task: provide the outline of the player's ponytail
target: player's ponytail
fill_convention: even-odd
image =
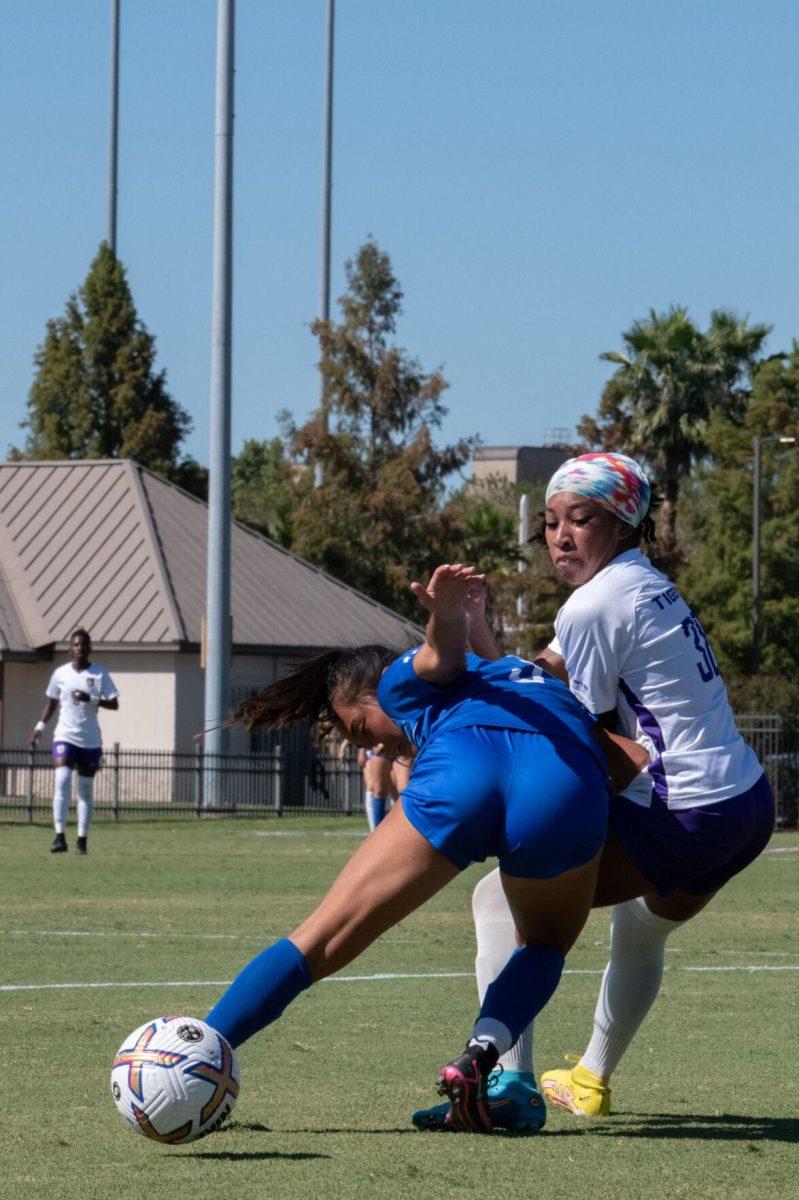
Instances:
[[[225,724],[230,725],[241,721],[248,730],[276,728],[298,719],[305,719],[325,733],[335,725],[335,716],[331,704],[333,696],[348,702],[375,694],[381,675],[386,667],[401,651],[377,644],[358,647],[328,651],[301,665],[257,694],[242,701],[232,709]]]

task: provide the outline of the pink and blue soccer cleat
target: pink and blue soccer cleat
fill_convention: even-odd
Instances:
[[[438,1076],[439,1094],[449,1097],[451,1126],[456,1132],[477,1133],[490,1133],[493,1127],[488,1107],[488,1077],[496,1061],[496,1052],[490,1053],[478,1046],[469,1046],[463,1053],[442,1068]]]
[[[489,1118],[494,1128],[527,1134],[538,1132],[545,1124],[547,1112],[544,1097],[538,1089],[533,1073],[504,1071],[499,1069],[491,1073],[488,1082],[487,1097]],[[421,1131],[455,1131],[451,1104],[443,1103],[427,1109],[418,1110],[411,1114],[412,1124]]]

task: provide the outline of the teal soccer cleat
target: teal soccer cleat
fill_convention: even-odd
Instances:
[[[539,1131],[546,1122],[546,1104],[532,1073],[506,1072],[493,1072],[489,1080],[488,1107],[493,1128],[529,1134]],[[438,1132],[455,1131],[451,1119],[449,1102],[411,1113],[411,1120],[414,1126],[421,1131]]]

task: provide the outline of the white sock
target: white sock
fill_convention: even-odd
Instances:
[[[477,953],[475,968],[479,997],[481,1004],[489,986],[502,970],[517,947],[515,924],[503,889],[499,870],[495,869],[478,883],[472,896],[472,907],[477,943]],[[500,1064],[507,1071],[533,1073],[533,1029],[532,1024],[508,1051],[501,1055]]]
[[[374,831],[376,827],[385,816],[386,810],[386,802],[385,798],[376,796],[372,791],[367,790],[365,797],[365,810],[370,831]]]
[[[605,970],[596,1007],[592,1037],[581,1059],[581,1064],[596,1075],[608,1077],[614,1072],[656,998],[661,985],[666,940],[670,934],[684,923],[668,920],[651,913],[643,897],[614,906],[612,911],[610,959]]]
[[[497,1050],[501,1054],[509,1048],[512,1041],[512,1036],[510,1031],[504,1023],[492,1018],[479,1018],[476,1022],[471,1036],[468,1043],[469,1047],[476,1046],[482,1046],[485,1050],[488,1045],[493,1045]]]
[[[67,766],[55,766],[55,787],[53,799],[53,820],[56,833],[61,833],[65,832],[71,793],[72,768]]]
[[[93,777],[89,777],[78,775],[77,780],[77,787],[78,801],[77,805],[78,815],[78,837],[87,837],[93,810]]]

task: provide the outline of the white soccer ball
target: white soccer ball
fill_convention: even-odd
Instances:
[[[238,1097],[240,1074],[235,1052],[223,1036],[201,1019],[183,1016],[158,1017],[139,1027],[124,1041],[115,1057],[111,1073],[111,1091],[120,1114],[138,1132],[158,1142],[173,1144],[190,1142],[214,1130],[230,1115]]]

